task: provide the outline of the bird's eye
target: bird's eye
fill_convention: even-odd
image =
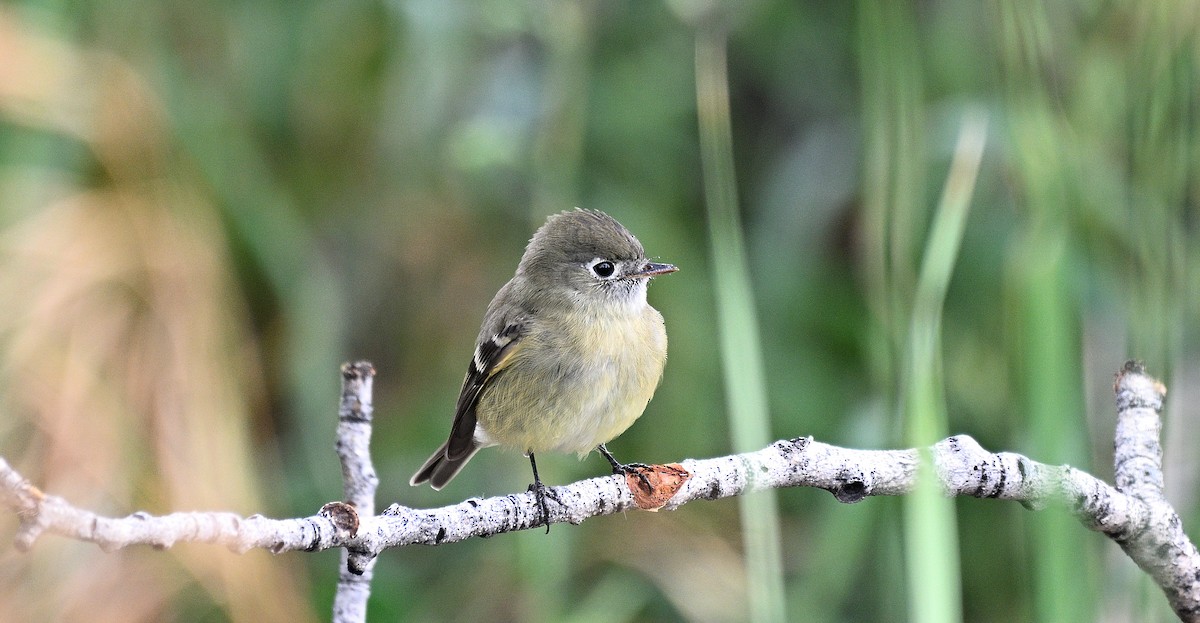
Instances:
[[[615,273],[615,265],[609,261],[601,261],[596,263],[592,266],[592,270],[599,278],[609,278]]]

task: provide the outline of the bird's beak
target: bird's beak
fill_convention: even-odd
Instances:
[[[675,272],[679,269],[675,265],[668,264],[648,262],[638,270],[627,275],[625,277],[638,278],[647,278]]]

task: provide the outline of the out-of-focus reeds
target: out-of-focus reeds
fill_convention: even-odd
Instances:
[[[5,209],[0,237],[0,382],[4,425],[1,451],[45,489],[97,512],[120,515],[138,508],[160,513],[178,509],[226,509],[247,514],[260,509],[263,476],[278,469],[278,460],[255,449],[256,438],[270,432],[251,430],[247,413],[263,400],[256,343],[244,321],[244,305],[230,277],[227,244],[214,209],[173,165],[173,143],[161,103],[133,68],[109,53],[35,34],[11,9],[0,12],[0,45],[6,61],[0,64],[0,112],[9,124],[7,135],[43,135],[37,159],[24,159],[28,136],[3,144]],[[6,553],[0,592],[0,619],[19,621],[132,621],[189,618],[220,606],[232,619],[311,620],[303,576],[258,556],[235,557],[209,548],[178,547],[166,553],[135,550],[113,553],[51,537],[42,540],[30,554]]]
[[[404,480],[444,435],[482,312],[544,215],[576,205],[609,211],[680,273],[655,282],[649,298],[665,315],[672,349],[663,383],[643,418],[612,446],[625,461],[666,462],[804,434],[854,447],[894,447],[962,431],[985,445],[1110,476],[1113,413],[1110,376],[1126,358],[1142,358],[1168,385],[1167,484],[1191,531],[1198,529],[1196,409],[1200,312],[1198,16],[1192,3],[806,3],[766,0],[731,7],[711,2],[232,2],[105,0],[82,4],[15,2],[0,7],[0,452],[45,489],[103,513],[212,509],[300,516],[339,496],[332,442],[339,362],[366,357],[377,365],[375,452],[381,502],[425,507],[527,487],[527,466],[519,454],[484,453],[444,492],[408,488]],[[1059,511],[1032,512],[994,500],[874,499],[843,506],[822,492],[798,490],[657,514],[637,513],[459,545],[385,553],[375,571],[372,620],[738,620],[754,616],[819,622],[941,617],[977,621],[1170,620],[1163,600],[1113,545]],[[48,536],[28,554],[0,554],[0,620],[305,620],[328,617],[336,556],[236,554],[202,546],[112,553]],[[972,188],[969,219],[944,191],[968,110],[988,117],[987,146]],[[545,457],[550,483],[604,473],[603,461]],[[695,27],[717,13],[727,19],[720,54],[698,55]],[[712,117],[702,83],[720,58],[728,111]],[[714,197],[713,243],[702,213]]]

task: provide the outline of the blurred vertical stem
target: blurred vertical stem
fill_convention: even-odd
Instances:
[[[1158,320],[1134,322],[1130,327],[1132,352],[1168,379],[1183,339],[1180,328],[1184,326],[1182,303],[1187,297],[1175,296],[1184,286],[1187,220],[1186,207],[1189,202],[1189,167],[1195,160],[1195,127],[1199,105],[1196,86],[1197,58],[1197,37],[1193,28],[1179,26],[1180,12],[1187,10],[1178,2],[1156,2],[1139,6],[1135,40],[1143,45],[1132,47],[1127,70],[1130,82],[1130,193],[1129,218],[1136,248],[1137,277],[1131,286],[1135,293],[1131,298],[1131,318]]]
[[[917,251],[917,230],[925,221],[925,158],[921,62],[912,5],[902,2],[878,2],[863,0],[858,6],[858,55],[860,59],[865,143],[863,197],[864,268],[867,276],[866,298],[876,321],[872,328],[883,335],[870,341],[877,384],[890,392],[885,398],[888,404],[894,403],[901,358],[915,282],[913,264]]]
[[[1000,47],[1004,69],[1012,166],[1017,172],[1016,194],[1030,216],[1024,238],[1012,252],[1011,302],[1017,312],[1020,360],[1019,365],[1026,401],[1031,454],[1051,463],[1087,464],[1085,425],[1082,419],[1081,354],[1078,340],[1082,301],[1072,284],[1069,223],[1080,202],[1070,191],[1078,174],[1069,149],[1078,139],[1078,133],[1063,116],[1063,104],[1045,82],[1055,71],[1043,66],[1043,59],[1056,58],[1054,29],[1041,2],[1024,5],[1000,4]],[[1095,578],[1086,571],[1099,568],[1093,547],[1066,513],[1049,513],[1031,524],[1035,619],[1060,623],[1094,621]]]
[[[905,442],[920,446],[937,437],[936,431],[945,428],[935,365],[940,328],[930,318],[939,315],[941,296],[930,290],[930,281],[925,278],[924,301],[915,306],[918,232],[926,222],[925,173],[926,152],[923,89],[923,68],[914,8],[911,3],[862,0],[857,6],[858,27],[857,40],[862,89],[864,149],[863,210],[863,265],[866,278],[866,299],[874,317],[868,342],[876,386],[882,388],[884,403],[908,414],[904,420]],[[894,600],[900,600],[900,585],[908,588],[907,600],[914,621],[954,620],[959,605],[958,560],[936,537],[938,526],[955,526],[936,488],[926,484],[911,498],[903,499],[907,581],[902,583],[889,566],[877,570],[882,586],[897,586]],[[930,236],[929,248],[945,252],[946,236],[955,229],[942,224],[940,237]],[[926,274],[933,269],[933,256],[925,260]],[[943,263],[952,262],[953,254],[936,258]],[[912,313],[926,314],[919,324]]]
[[[986,137],[986,120],[981,114],[971,113],[964,119],[951,166],[928,239],[915,294],[909,337],[906,395],[906,444],[924,449],[948,434],[945,404],[941,393],[943,384],[940,350],[940,337],[944,299],[959,251]],[[957,535],[954,501],[944,496],[933,474],[931,460],[924,450],[917,487],[913,494],[904,498],[906,554],[911,620],[925,622],[947,622],[962,620]]]
[[[700,143],[712,256],[713,276],[728,413],[735,451],[746,451],[769,443],[769,415],[757,318],[739,217],[733,159],[726,56],[727,34],[722,26],[709,22],[698,28],[696,38],[696,82]],[[769,489],[739,498],[746,556],[748,597],[753,621],[783,621],[785,614],[779,520],[775,491]]]

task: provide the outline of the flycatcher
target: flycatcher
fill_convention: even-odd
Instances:
[[[667,339],[662,315],[647,303],[647,286],[652,277],[677,271],[676,266],[648,261],[642,245],[623,225],[600,211],[577,209],[550,216],[529,242],[515,273],[489,303],[457,403],[449,438],[409,480],[414,487],[428,481],[436,491],[447,485],[480,448],[497,445],[522,451],[530,460],[543,521],[549,526],[546,492],[537,471],[535,455],[546,451],[585,454],[595,448],[608,460],[615,473],[628,473],[639,464],[621,465],[604,445],[623,432],[642,414],[661,379],[667,354]]]

